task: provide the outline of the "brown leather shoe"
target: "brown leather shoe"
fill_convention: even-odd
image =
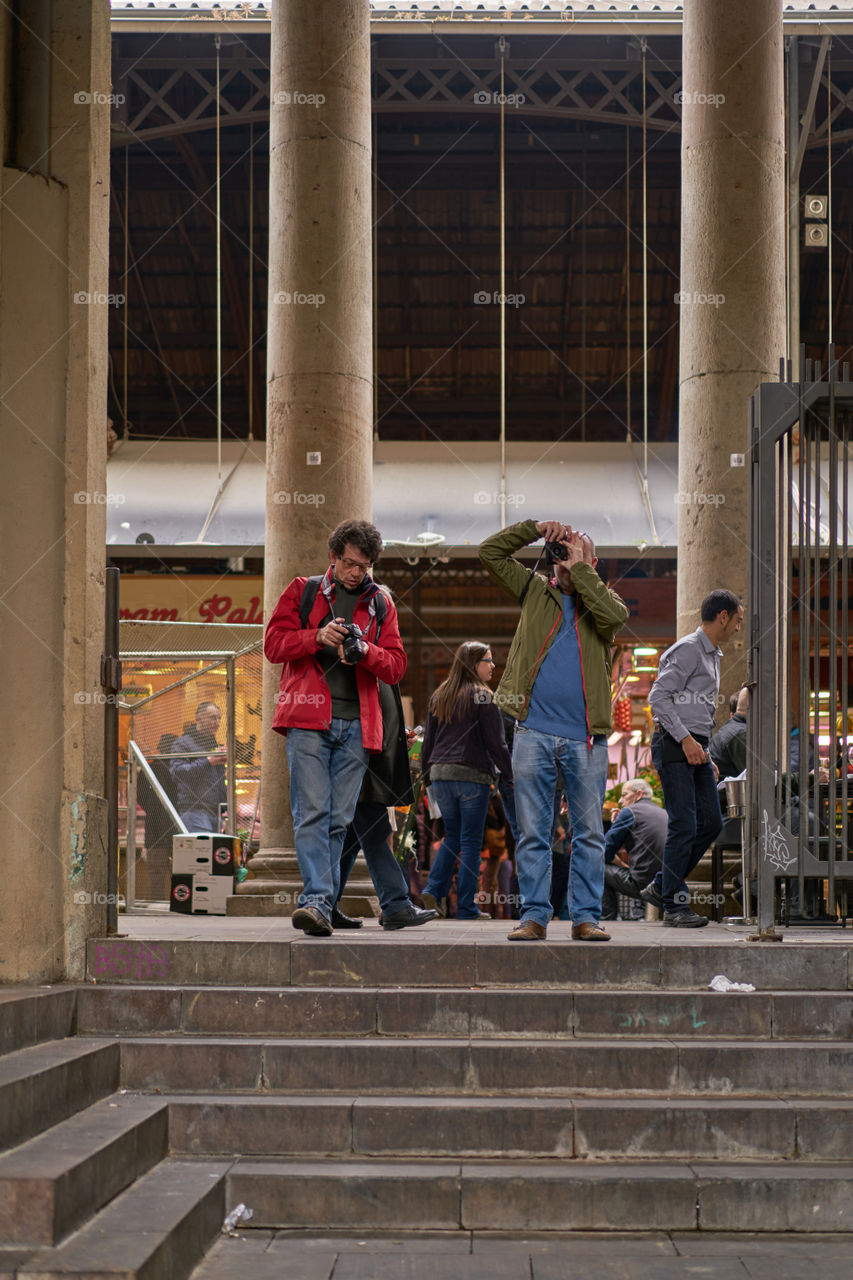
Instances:
[[[511,932],[507,936],[510,941],[522,941],[545,940],[546,936],[546,928],[532,920],[521,923]]]
[[[610,940],[611,935],[592,922],[586,921],[578,925],[572,927],[572,939],[584,941],[598,941],[602,942]]]

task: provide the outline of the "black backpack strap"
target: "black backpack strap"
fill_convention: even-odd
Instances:
[[[380,590],[374,598],[375,604],[376,628],[374,643],[378,643],[382,625],[387,615],[387,601],[384,593]]]
[[[323,580],[323,575],[312,575],[306,581],[300,601],[299,612],[302,629],[307,629],[309,617],[321,584]]]

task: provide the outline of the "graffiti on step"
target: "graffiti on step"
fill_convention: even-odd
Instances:
[[[135,942],[117,942],[95,944],[92,976],[95,980],[127,978],[146,980],[167,977],[171,962],[166,954],[166,948]]]
[[[796,861],[796,854],[789,849],[784,830],[780,822],[776,822],[775,826],[771,826],[767,811],[763,809],[761,838],[763,857],[778,871],[785,871],[790,865]]]

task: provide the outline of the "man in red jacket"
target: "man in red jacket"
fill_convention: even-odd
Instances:
[[[345,832],[354,812],[370,752],[382,750],[383,736],[378,680],[396,685],[407,669],[396,610],[387,593],[375,583],[369,573],[381,553],[382,539],[376,527],[366,521],[344,521],[329,537],[330,566],[319,585],[304,624],[300,611],[308,578],[295,577],[282,594],[266,629],[264,651],[268,661],[283,664],[273,728],[286,735],[295,846],[304,886],[292,918],[293,926],[315,936],[330,936],[339,883],[341,851]],[[351,632],[351,624],[361,629],[361,638]]]

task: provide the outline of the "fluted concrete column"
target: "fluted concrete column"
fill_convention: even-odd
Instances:
[[[785,174],[782,0],[693,0],[683,8],[682,220],[680,306],[679,489],[677,628],[679,636],[698,625],[700,600],[713,588],[724,585],[744,596],[747,578],[747,472],[730,460],[746,451],[748,398],[760,382],[778,377],[779,361],[786,349],[785,274]],[[745,632],[725,653],[721,689],[731,692],[744,677]]]
[[[368,0],[277,0],[272,12],[269,291],[265,611],[267,618],[291,576],[321,572],[328,564],[329,531],[343,518],[369,519],[372,513],[372,407],[371,119],[369,17]],[[271,731],[279,669],[265,670],[261,847],[267,853],[293,844],[283,738]]]
[[[15,66],[14,108],[2,121],[8,165],[0,177],[0,448],[5,473],[0,525],[3,558],[0,592],[0,646],[5,662],[0,698],[3,748],[0,754],[0,827],[3,833],[3,888],[0,894],[0,982],[39,982],[82,977],[86,938],[106,932],[106,838],[100,657],[103,648],[106,478],[110,38],[108,6],[101,0],[66,0],[61,4],[6,7],[0,23],[0,59],[17,58],[20,45],[14,24],[29,18],[31,58]],[[23,103],[33,103],[34,119],[22,120]]]

